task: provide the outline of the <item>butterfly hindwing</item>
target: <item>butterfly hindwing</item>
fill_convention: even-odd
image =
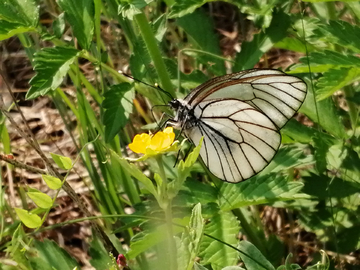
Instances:
[[[272,159],[280,145],[281,138],[277,128],[265,115],[246,103],[235,99],[224,99],[222,100],[211,100],[199,103],[194,112],[195,116],[200,119],[197,125],[184,131],[186,136],[195,144],[199,143],[200,138],[204,136],[203,146],[200,152],[201,158],[212,173],[219,178],[231,182],[238,182],[249,178],[263,169]]]

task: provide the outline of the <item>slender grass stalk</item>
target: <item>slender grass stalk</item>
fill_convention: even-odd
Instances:
[[[172,199],[169,198],[167,192],[167,180],[164,168],[163,160],[161,154],[155,157],[159,167],[159,173],[162,180],[161,189],[161,201],[160,206],[164,211],[166,223],[167,232],[168,236],[167,239],[169,255],[169,270],[177,270],[177,263],[176,246],[173,235],[172,211]]]
[[[139,27],[140,31],[145,43],[148,50],[150,56],[153,62],[161,83],[162,87],[171,94],[171,96],[175,97],[175,93],[169,76],[161,53],[152,29],[149,24],[145,15],[145,14],[141,13],[134,16],[135,19]],[[162,94],[166,101],[170,98],[163,94]]]

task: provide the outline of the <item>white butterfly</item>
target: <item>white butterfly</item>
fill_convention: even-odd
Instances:
[[[296,77],[288,75],[279,70],[265,69],[253,69],[214,78],[208,81],[194,89],[184,100],[174,99],[169,104],[176,112],[176,116],[167,123],[180,130],[193,143],[197,145],[203,135],[204,139],[200,154],[202,159],[212,174],[225,181],[236,183],[247,179],[258,173],[268,165],[280,147],[281,139],[280,130],[295,113],[299,109],[305,98],[307,89],[305,82]]]

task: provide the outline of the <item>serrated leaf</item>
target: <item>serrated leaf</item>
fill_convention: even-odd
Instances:
[[[54,153],[50,153],[51,156],[54,161],[61,169],[68,170],[72,168],[72,162],[70,158],[64,156],[58,155]]]
[[[300,59],[301,64],[293,65],[289,74],[294,73],[308,73],[309,71],[308,62],[311,66],[311,72],[316,73],[322,73],[334,68],[338,69],[342,67],[347,67],[349,68],[360,65],[360,58],[354,55],[350,54],[344,54],[334,51],[326,50],[322,52],[314,52],[310,53],[308,57]]]
[[[309,155],[305,156],[304,153],[304,149],[298,145],[288,145],[290,146],[285,146],[279,149],[274,158],[271,162],[259,175],[260,176],[283,171],[303,165],[303,166],[313,162],[313,158]]]
[[[240,256],[247,269],[266,270],[275,270],[274,266],[267,260],[264,256],[254,245],[247,241],[244,240],[240,242],[239,250],[240,249],[241,251]]]
[[[36,29],[37,28],[24,26],[18,23],[10,22],[4,20],[0,20],[0,41],[3,40],[7,39],[15,35],[27,32],[35,31]]]
[[[318,81],[316,88],[317,88],[316,93],[317,100],[322,100],[330,96],[338,90],[342,89],[344,87],[360,80],[360,68],[356,67],[349,68],[331,69],[323,74],[323,76]]]
[[[313,121],[321,126],[325,130],[331,134],[339,138],[344,138],[346,135],[345,131],[344,126],[341,122],[341,118],[336,108],[332,99],[331,98],[327,98],[320,101],[316,101],[316,106],[314,100],[313,91],[309,84],[307,95],[305,101],[299,111],[310,117],[309,118]]]
[[[265,31],[258,34],[255,34],[253,40],[250,42],[243,42],[241,52],[237,54],[233,71],[240,71],[245,69],[249,69],[253,68],[256,63],[258,63],[263,54],[267,52],[276,43],[283,39],[287,34],[287,30],[289,27],[291,22],[290,20],[290,16],[280,11],[274,10],[273,18],[269,27]]]
[[[65,17],[71,26],[73,30],[74,35],[77,39],[80,45],[84,49],[89,49],[92,41],[94,30],[94,5],[93,1],[83,0],[58,0],[57,2],[61,8],[65,13]]]
[[[37,26],[39,17],[39,6],[35,0],[29,0],[25,1],[19,0],[2,0],[0,3],[0,18],[6,21],[24,26],[29,27],[35,28]]]
[[[328,24],[324,25],[319,25],[319,31],[321,31],[327,40],[328,42],[335,43],[350,49],[358,53],[360,52],[360,27],[341,20],[334,21],[330,20]]]
[[[128,83],[123,83],[114,85],[104,94],[104,98],[102,106],[105,110],[103,118],[103,123],[105,126],[105,141],[110,142],[126,124],[130,113],[132,112],[134,95],[134,91],[129,91],[132,89],[132,85]]]
[[[19,218],[26,227],[34,229],[40,227],[42,223],[41,219],[38,215],[34,214],[31,213],[23,209],[17,208],[15,208],[15,211]]]
[[[219,213],[215,214],[205,226],[204,235],[200,247],[201,251],[200,256],[202,259],[201,264],[211,264],[212,269],[220,269],[226,266],[235,265],[238,260],[239,254],[237,251],[231,248],[216,240],[214,240],[218,239],[228,244],[236,247],[238,244],[238,240],[236,236],[240,230],[239,223],[236,218],[231,212],[227,212],[219,211]],[[208,234],[216,239],[214,239],[209,237]]]
[[[168,16],[170,18],[178,18],[194,12],[195,10],[203,5],[208,2],[211,2],[211,0],[193,0],[191,1],[177,1],[171,8],[171,10]]]
[[[180,241],[179,239],[178,265],[178,269],[192,269],[196,258],[201,238],[202,238],[204,226],[204,221],[201,214],[201,205],[199,202],[193,209],[189,224],[186,229],[182,234]]]
[[[226,211],[245,206],[254,205],[282,201],[298,199],[300,198],[305,199],[310,198],[309,196],[303,193],[298,193],[304,185],[300,182],[288,182],[286,178],[281,175],[271,174],[253,178],[251,180],[245,181],[235,185],[234,184],[224,183],[221,188],[220,193],[221,193],[219,201],[220,208],[224,211]]]
[[[342,179],[336,177],[332,179],[325,175],[318,175],[311,173],[307,176],[303,176],[304,184],[303,192],[319,199],[320,200],[326,199],[330,197],[339,199],[347,197],[354,194],[358,194],[358,188],[349,182]]]
[[[62,182],[59,178],[49,175],[42,175],[42,177],[45,182],[50,189],[56,190],[62,187]]]
[[[223,60],[218,58],[221,54],[218,38],[214,33],[213,29],[214,29],[213,23],[210,19],[202,10],[197,10],[193,13],[180,18],[176,21],[179,26],[184,29],[187,34],[192,38],[195,43],[194,45],[208,54],[202,54],[200,52],[197,56],[197,60],[199,60],[203,63],[207,65],[207,71],[210,71],[216,75],[222,75],[226,73],[224,62]],[[217,57],[213,57],[209,54],[212,54]],[[209,65],[208,63],[213,63]]]
[[[37,251],[41,259],[45,261],[48,265],[51,265],[54,269],[69,270],[73,270],[76,266],[79,270],[81,268],[80,267],[76,260],[69,255],[65,250],[61,248],[53,241],[46,239],[45,238],[43,242],[37,241],[35,239],[34,246],[34,247]]]
[[[319,134],[319,136],[323,136],[324,137],[328,140],[334,139],[333,137],[326,133],[322,132],[315,128],[306,126],[300,123],[294,119],[290,119],[290,120],[281,130],[281,134],[289,137],[295,141],[295,142],[306,143],[310,143],[315,135]]]
[[[27,194],[34,203],[39,207],[44,209],[48,209],[52,207],[53,203],[52,198],[46,194],[43,193],[38,191],[39,192],[35,192],[31,191],[33,192],[27,192]]]
[[[28,92],[26,96],[27,99],[32,99],[45,94],[51,90],[55,90],[61,84],[69,69],[71,64],[74,62],[79,52],[79,51],[73,48],[59,47],[54,47],[52,48],[45,48],[40,51],[34,55],[34,69],[37,73],[30,81],[31,87]]]

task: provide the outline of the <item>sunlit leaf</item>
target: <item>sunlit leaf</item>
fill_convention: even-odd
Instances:
[[[50,153],[51,156],[54,161],[61,169],[68,170],[72,168],[72,160],[69,158],[64,156],[58,155],[54,153]]]
[[[94,28],[94,4],[92,1],[84,0],[58,0],[57,2],[61,8],[65,13],[65,17],[68,22],[72,28],[74,35],[77,39],[80,45],[84,49],[89,49],[91,42],[93,38]]]
[[[34,57],[34,70],[36,71],[36,75],[30,80],[31,87],[27,93],[26,98],[31,99],[35,98],[59,87],[67,73],[70,68],[70,66],[75,60],[79,52],[79,51],[73,48],[59,47],[55,47],[51,48],[45,48],[36,53]]]
[[[49,175],[42,175],[43,180],[44,180],[50,189],[56,190],[60,188],[61,188],[62,184],[62,182],[59,178]]]
[[[287,181],[286,177],[274,174],[264,175],[260,177],[256,177],[247,181],[242,182],[236,185],[227,183],[222,184],[221,195],[219,201],[220,208],[224,211],[233,209],[249,205],[254,205],[274,202],[279,201],[293,200],[302,198],[304,199],[310,197],[303,193],[299,193],[303,185],[301,182]]]
[[[71,257],[64,249],[60,248],[58,244],[53,241],[46,239],[42,242],[34,240],[34,247],[37,251],[40,257],[41,258],[49,265],[50,265],[55,269],[68,270],[72,270],[76,267],[78,267],[78,269],[81,269],[79,265],[74,258]]]
[[[24,224],[26,227],[34,229],[40,227],[42,223],[41,219],[38,215],[34,214],[31,213],[23,209],[17,208],[15,208],[15,211],[19,218]]]
[[[41,192],[27,192],[27,194],[31,199],[38,207],[46,209],[51,208],[53,204],[52,199],[50,196]]]
[[[228,244],[236,247],[238,244],[238,240],[236,236],[239,231],[239,223],[233,214],[230,212],[219,211],[219,213],[215,214],[209,221],[205,226],[204,236],[203,237],[200,248],[201,252],[199,257],[202,257],[201,264],[211,264],[212,269],[220,269],[226,266],[235,265],[238,260],[239,254],[237,251],[222,243],[214,239],[218,239]],[[205,234],[207,234],[214,238],[211,238]]]
[[[129,90],[132,90],[132,85],[128,83],[120,83],[112,86],[104,95],[104,100],[102,106],[105,110],[103,118],[103,122],[105,126],[105,141],[110,142],[126,124],[128,120],[129,115],[132,111],[133,106],[134,92]]]
[[[240,249],[241,251],[240,256],[245,265],[247,269],[268,270],[275,269],[274,267],[264,256],[254,245],[247,241],[244,240],[240,242],[239,250]]]

